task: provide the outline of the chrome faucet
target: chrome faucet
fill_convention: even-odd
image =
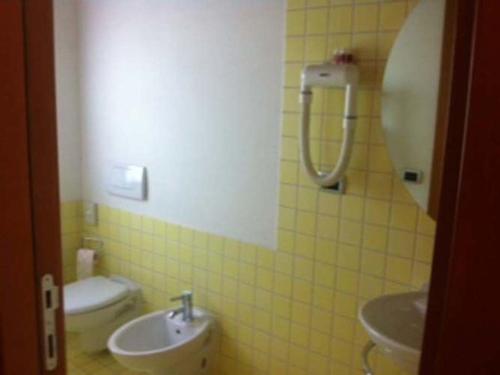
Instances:
[[[171,301],[182,301],[182,306],[172,311],[167,316],[172,319],[173,318],[180,313],[182,313],[182,320],[186,322],[193,322],[193,305],[192,301],[193,297],[193,293],[190,291],[183,291],[182,295],[172,298],[171,297]]]

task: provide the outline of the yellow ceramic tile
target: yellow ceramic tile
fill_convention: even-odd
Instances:
[[[298,302],[293,302],[292,305],[292,321],[303,326],[308,326],[310,322],[311,316],[311,307],[307,304],[302,303]]]
[[[352,221],[342,220],[340,224],[339,241],[342,243],[354,245],[361,245],[361,239],[362,227],[361,223]]]
[[[303,211],[298,211],[297,214],[297,231],[300,233],[312,235],[315,234],[316,230],[316,218],[315,214],[309,212]]]
[[[330,0],[307,0],[307,3],[308,7],[324,7],[328,5]],[[325,12],[327,11],[323,9],[324,13]]]
[[[311,283],[303,280],[295,279],[293,283],[293,291],[292,295],[294,300],[305,303],[310,303],[312,295],[312,290]]]
[[[359,118],[357,121],[355,137],[355,142],[360,143],[368,143],[369,141],[370,125],[370,120],[366,118]]]
[[[285,86],[288,87],[300,87],[301,81],[302,64],[292,63],[287,63],[285,69]]]
[[[306,34],[321,34],[326,32],[328,27],[328,13],[323,10],[325,9],[311,9],[307,11],[306,18]]]
[[[384,255],[380,253],[374,251],[364,250],[361,256],[361,269],[362,273],[369,275],[382,277],[384,275],[386,264],[386,260]]]
[[[333,315],[331,310],[326,310],[316,307],[312,307],[311,327],[312,329],[325,334],[331,335],[331,333],[333,322]],[[332,300],[332,296],[328,295],[325,297]],[[327,291],[329,290],[325,289]]]
[[[391,2],[389,3],[382,3],[380,11],[380,30],[386,31],[389,30],[399,30],[401,27],[406,17],[406,2]]]
[[[286,49],[286,62],[298,62],[304,60],[304,54],[305,42],[303,38],[299,37],[291,37],[287,38]]]
[[[361,34],[354,34],[352,41],[352,49],[355,55],[357,60],[373,60],[377,58],[377,35],[369,33],[365,33]]]
[[[333,240],[337,239],[338,235],[338,224],[339,222],[337,218],[323,215],[318,215],[317,231],[317,235],[322,238],[329,240]]]
[[[294,263],[294,276],[305,280],[312,281],[313,279],[314,264],[313,261],[304,258],[296,257]]]
[[[388,151],[385,147],[381,146],[372,145],[369,149],[369,157],[370,169],[375,172],[388,173],[392,173],[392,163],[388,153]]]
[[[288,113],[283,114],[282,133],[283,136],[292,137],[298,138],[299,127],[298,129],[299,121],[298,114],[289,113]]]
[[[391,205],[391,226],[395,228],[400,229],[411,231],[415,231],[416,227],[417,217],[417,209],[416,205],[396,204]]]
[[[352,345],[346,341],[334,338],[331,343],[331,358],[344,364],[350,364],[352,356]],[[335,371],[334,374],[340,374],[344,373],[347,374],[347,372],[341,372]]]
[[[315,259],[320,262],[323,262],[327,264],[333,264],[335,263],[337,247],[336,243],[332,240],[318,238],[316,242],[315,255]]]
[[[334,165],[338,159],[340,152],[340,143],[338,142],[321,142],[321,164],[324,165]]]
[[[306,347],[309,345],[309,330],[307,329],[303,326],[298,324],[292,323],[291,326],[290,334],[291,342],[292,343],[299,346]]]
[[[275,267],[276,271],[291,275],[292,274],[293,264],[293,257],[290,255],[282,252],[278,252],[276,256]]]
[[[343,113],[345,96],[343,90],[335,89],[330,89],[326,91],[325,102],[325,109],[328,114],[333,114],[340,115]]]
[[[390,256],[387,258],[386,273],[386,277],[390,280],[397,282],[406,283],[410,282],[412,275],[411,276],[412,270],[412,264],[411,260]]]
[[[301,369],[306,370],[308,362],[307,353],[301,346],[290,345],[290,361],[291,365],[296,367],[299,369],[290,368],[290,375],[306,375],[306,373],[296,370]],[[292,373],[295,372],[295,374]]]
[[[327,55],[327,38],[324,36],[312,36],[306,38],[305,59],[310,62],[321,62],[326,59]]]
[[[388,174],[374,173],[368,173],[367,195],[374,198],[383,199],[390,199],[392,195],[392,175]]]
[[[309,360],[309,364],[307,373],[310,374],[325,375],[330,374],[329,369],[330,371],[330,367],[329,362],[330,364],[329,358],[323,356],[315,353],[311,353],[310,356]]]
[[[279,273],[275,273],[274,276],[274,289],[273,287],[274,292],[285,297],[291,297],[293,283],[292,282],[292,277],[289,275]]]
[[[278,230],[278,249],[283,252],[291,252],[294,250],[295,244],[295,236],[294,232],[289,231],[285,230]],[[278,256],[280,255],[279,253]]]
[[[312,102],[311,109],[311,113],[314,115],[322,114],[323,112],[324,101],[325,93],[324,89],[313,89],[313,92],[314,98]],[[311,148],[314,144],[315,143],[311,143]],[[315,132],[315,134],[320,134],[317,132]],[[317,117],[314,118],[317,119]]]
[[[313,259],[315,255],[315,248],[316,244],[315,237],[307,235],[297,234],[296,237],[295,254],[306,258]]]
[[[329,31],[333,33],[349,33],[352,29],[352,7],[348,6],[335,6],[330,9]]]
[[[335,313],[340,315],[349,317],[355,319],[357,316],[357,301],[356,297],[348,294],[337,292],[335,295]]]
[[[405,231],[397,230],[389,230],[388,254],[395,255],[401,257],[412,258],[414,253],[415,236],[414,233]]]
[[[266,311],[257,309],[254,311],[255,327],[255,328],[260,330],[269,332],[271,328],[272,319],[270,313]]]
[[[334,266],[320,262],[315,262],[314,280],[317,285],[323,286],[329,288],[333,288],[335,284],[335,277],[336,275]]]
[[[318,197],[318,193],[316,189],[312,189],[300,188],[298,191],[298,197],[297,204],[299,209],[302,210],[311,211],[315,211]]]
[[[242,261],[253,265],[256,264],[257,258],[257,247],[251,244],[245,243],[241,243],[240,260]]]
[[[383,290],[383,284],[382,279],[364,274],[360,276],[359,290],[359,294],[362,298],[367,299],[372,299],[377,297],[381,295]]]
[[[368,223],[380,225],[386,225],[389,223],[390,211],[390,206],[389,202],[384,201],[380,200],[367,199],[366,202],[365,218],[365,222]]]
[[[422,262],[429,264],[431,263],[434,249],[434,238],[432,237],[417,235],[416,240],[415,255],[415,259]]]
[[[346,293],[355,294],[357,293],[359,279],[358,281],[358,274],[353,271],[341,269],[338,269],[337,274],[337,288],[338,290]]]
[[[255,285],[256,279],[256,270],[254,266],[240,262],[239,269],[239,279],[240,281],[249,285]]]
[[[286,31],[288,36],[293,35],[303,35],[305,32],[305,11],[288,11],[287,14],[287,20],[286,25],[287,27]]]
[[[377,30],[378,26],[378,12],[379,8],[377,4],[369,4],[365,5],[359,5],[355,7],[354,14],[354,32],[372,32]]]
[[[357,271],[359,269],[360,257],[360,252],[358,248],[354,246],[343,244],[339,244],[337,252],[337,264],[341,267]]]
[[[351,158],[351,168],[353,168],[361,170],[365,170],[367,169],[368,157],[368,149],[367,145],[361,144],[354,144],[352,153]]]
[[[424,285],[422,284],[429,282],[431,271],[431,266],[428,264],[423,263],[419,262],[414,262],[413,267],[412,284],[414,288],[420,288]]]
[[[367,181],[366,172],[363,171],[348,170],[346,174],[346,180],[348,181],[347,185],[346,194],[361,195],[365,196],[366,188],[366,179]]]
[[[288,0],[287,3],[287,8],[290,9],[296,9],[305,8],[306,4],[306,0]]]
[[[284,160],[281,164],[281,176],[280,181],[283,183],[292,184],[296,184],[298,180],[298,166],[296,162],[284,162]]]
[[[379,59],[387,59],[394,44],[394,42],[397,36],[397,32],[385,32],[383,33],[379,33],[378,36],[378,42],[377,44],[378,52],[377,54]]]
[[[418,214],[418,218],[417,229],[418,233],[423,234],[429,236],[433,236],[435,235],[436,225],[436,221],[435,221],[423,211],[419,209]]]
[[[293,209],[288,208],[284,207],[280,207],[279,214],[279,227],[283,229],[288,229],[293,230],[295,227],[296,211]]]
[[[257,263],[259,267],[263,267],[269,269],[273,269],[274,263],[274,255],[275,255],[273,251],[265,248],[258,248],[257,251]]]
[[[300,110],[299,95],[299,89],[297,88],[286,88],[284,91],[283,105],[283,109],[288,112],[299,112]]]
[[[324,356],[328,356],[330,348],[330,342],[331,338],[329,335],[316,331],[311,331],[310,342],[310,349],[314,352]]]
[[[361,221],[363,217],[364,201],[361,197],[344,195],[342,198],[341,214],[342,218]]]
[[[399,202],[403,203],[412,204],[415,202],[409,191],[403,183],[400,176],[396,175],[393,178],[393,200]]]
[[[328,43],[328,50],[330,54],[339,49],[350,49],[352,45],[352,35],[348,34],[332,34],[329,36]]]
[[[337,216],[339,212],[340,202],[339,195],[334,194],[326,192],[320,192],[318,198],[319,198],[318,203],[318,213],[333,216]]]
[[[342,124],[343,120],[341,116],[335,115],[330,115],[332,116],[327,116],[323,118],[323,125],[321,128],[321,132],[320,139],[324,141],[332,141],[341,142],[343,135],[343,131]],[[323,109],[328,112],[333,112],[333,109]],[[358,135],[359,125],[357,127],[356,135]],[[360,120],[358,118],[358,125]]]
[[[354,337],[354,332],[355,322],[352,318],[347,318],[337,315],[336,314],[334,321],[333,334],[335,338],[344,340],[348,341],[352,341]]]

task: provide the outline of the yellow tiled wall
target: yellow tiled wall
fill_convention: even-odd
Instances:
[[[81,201],[71,201],[62,203],[61,208],[61,221],[62,241],[63,273],[65,283],[76,280],[76,250],[82,246],[82,218]]]
[[[194,291],[196,305],[205,307],[214,312],[223,328],[217,374],[321,375],[361,374],[360,354],[367,337],[357,320],[357,311],[362,302],[382,294],[416,289],[429,278],[435,224],[414,202],[393,172],[380,127],[380,80],[389,50],[414,1],[326,0],[288,0],[287,31],[280,193],[279,248],[273,251],[106,206],[99,206],[99,225],[95,227],[84,226],[84,232],[101,236],[106,241],[100,263],[100,273],[119,273],[143,284],[148,310],[170,307],[169,298],[188,288]],[[352,48],[358,58],[362,79],[359,97],[359,119],[352,163],[347,174],[347,193],[341,196],[319,190],[311,184],[299,166],[297,140],[299,116],[298,93],[300,68],[306,63],[323,62],[335,48]],[[337,90],[315,92],[312,121],[312,143],[315,161],[328,168],[335,162],[341,136],[342,91]],[[71,203],[69,208],[63,208],[65,249],[74,248],[79,221],[73,214],[79,210],[77,203]],[[377,374],[390,375],[401,373],[388,361],[378,355],[375,359]],[[68,260],[66,269],[70,280],[72,263]]]

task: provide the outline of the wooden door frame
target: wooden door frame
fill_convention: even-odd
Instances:
[[[456,12],[455,52],[451,86],[452,95],[449,105],[449,120],[439,214],[428,311],[420,373],[424,375],[460,374],[468,375],[495,374],[500,373],[500,304],[498,297],[500,266],[500,128],[497,123],[500,116],[500,76],[497,71],[500,52],[498,46],[500,3],[496,1],[479,0],[475,1],[455,0]]]
[[[29,0],[23,1],[24,7],[25,41],[26,57],[26,91],[28,99],[28,117],[32,202],[32,209],[34,245],[36,273],[39,277],[46,274],[52,274],[55,284],[60,286],[59,291],[60,307],[57,311],[57,347],[59,362],[57,370],[49,372],[53,375],[64,375],[66,370],[63,301],[63,274],[61,237],[57,129],[55,74],[53,8],[52,0]],[[40,347],[44,347],[43,340],[39,340]],[[41,374],[50,373],[43,370]],[[39,309],[39,320],[42,313]]]
[[[23,374],[65,375],[64,318],[62,306],[57,312],[58,351],[59,365],[55,371],[46,371],[42,354],[44,349],[40,281],[40,275],[52,274],[56,284],[61,286],[59,296],[62,305],[62,256],[60,238],[60,213],[55,96],[53,13],[51,0],[9,0],[1,2],[0,8],[3,12],[0,39],[7,59],[1,62],[0,75],[0,103],[2,122],[0,141],[2,176],[2,213],[1,220],[3,247],[1,258],[2,269],[0,273],[1,311],[2,324],[0,334],[1,360],[0,365],[1,373],[6,375]]]
[[[23,39],[23,7],[21,1],[1,1],[0,6],[0,85],[0,107],[1,111],[0,142],[0,174],[1,178],[0,189],[1,209],[0,238],[2,239],[0,257],[1,261],[0,282],[1,307],[0,311],[1,323],[0,340],[1,354],[0,373],[10,375],[19,374],[21,368],[25,374],[40,374],[41,360],[38,354],[38,344],[37,295],[34,277],[35,273],[31,214],[32,210],[29,161],[25,65],[25,55]]]

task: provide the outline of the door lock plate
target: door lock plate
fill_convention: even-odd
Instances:
[[[41,288],[43,308],[44,338],[45,369],[49,371],[55,370],[58,364],[58,360],[56,320],[56,312],[59,307],[59,288],[54,284],[54,280],[52,274],[45,274],[41,280]]]

